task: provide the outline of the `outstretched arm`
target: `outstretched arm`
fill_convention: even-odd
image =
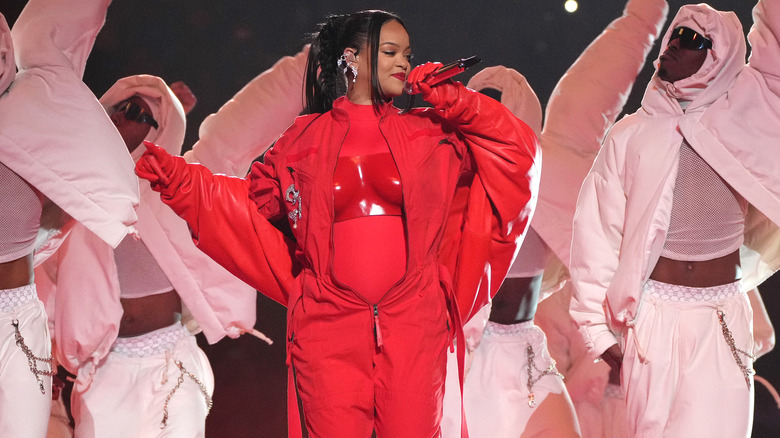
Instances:
[[[164,149],[145,141],[147,151],[136,164],[137,176],[151,181],[153,189],[161,193],[161,200],[168,205],[187,222],[197,247],[234,275],[270,298],[286,306],[293,279],[292,244],[258,212],[258,207],[248,196],[249,182],[241,178],[213,174],[204,166],[186,163],[182,157],[171,156]]]
[[[774,0],[760,0],[753,9],[753,15],[754,23],[748,35],[748,39],[751,47],[751,54],[749,60],[749,65],[763,74],[767,81],[774,95],[780,95],[780,3]]]
[[[661,30],[668,14],[668,6],[665,0],[629,0],[626,5],[622,16],[611,22],[604,30],[584,51],[561,78],[552,92],[546,111],[543,136],[559,147],[571,149],[574,153],[587,154],[595,158],[608,129],[622,111],[637,76],[645,64],[645,60]]]
[[[0,131],[4,140],[0,152],[0,160],[76,221],[80,222],[110,245],[116,246],[132,228],[136,218],[134,208],[138,203],[138,181],[132,171],[132,160],[121,137],[92,92],[81,80],[84,68],[96,36],[103,24],[110,0],[29,0],[11,30],[18,73],[14,76],[14,85],[5,92],[0,110]],[[64,234],[45,229],[59,236],[47,239],[44,247],[36,248],[36,265],[60,245]]]
[[[86,62],[94,44],[95,40],[105,21],[106,13],[112,0],[29,0],[13,27],[12,34],[16,50],[16,60],[20,69],[51,66],[70,68],[79,79],[83,77]]]

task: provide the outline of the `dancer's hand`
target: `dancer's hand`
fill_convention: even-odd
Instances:
[[[174,94],[178,99],[182,105],[186,116],[193,109],[197,102],[197,98],[190,88],[182,81],[176,81],[171,84],[170,88]]]

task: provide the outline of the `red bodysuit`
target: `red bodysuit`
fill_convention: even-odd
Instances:
[[[379,118],[372,105],[356,105],[350,103],[348,110],[350,114],[350,130],[342,145],[334,175],[333,190],[334,210],[333,241],[334,245],[333,262],[333,275],[337,281],[350,288],[371,303],[377,303],[391,287],[402,278],[406,270],[406,242],[403,220],[403,196],[400,176],[388,146],[379,129]]]

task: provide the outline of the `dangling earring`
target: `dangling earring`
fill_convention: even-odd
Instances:
[[[355,82],[358,75],[358,69],[354,64],[357,59],[357,57],[353,55],[353,53],[345,51],[337,60],[337,67],[341,69],[346,76],[349,70],[353,75],[353,83]],[[352,55],[353,60],[349,60],[349,55]]]
[[[357,79],[357,67],[355,64],[357,61],[357,55],[355,55],[355,59],[354,61],[349,63],[349,69],[352,70],[352,82],[355,82]]]
[[[355,67],[355,62],[350,62],[348,65],[349,69],[352,71],[353,77],[353,83],[355,83],[358,75],[358,70],[356,66]]]

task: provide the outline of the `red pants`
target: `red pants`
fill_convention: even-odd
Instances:
[[[296,309],[291,354],[298,394],[302,402],[306,425],[311,437],[370,437],[373,428],[378,438],[409,437],[439,437],[446,364],[446,353],[449,337],[443,294],[426,293],[421,296],[415,293],[414,297],[386,306],[378,305],[378,320],[383,346],[378,350],[374,329],[374,313],[371,307],[336,308],[332,303],[307,302],[305,306]]]

